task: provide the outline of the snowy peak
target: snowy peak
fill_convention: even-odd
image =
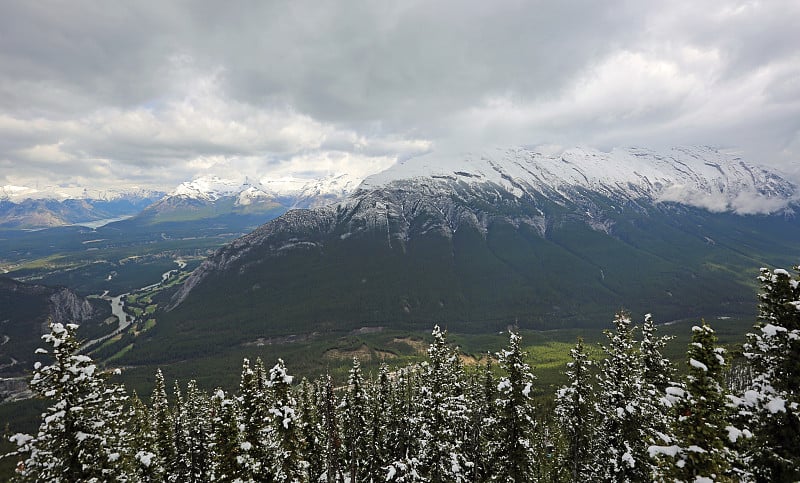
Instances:
[[[28,200],[54,200],[58,201],[71,200],[111,201],[128,200],[132,201],[158,198],[164,194],[160,192],[136,187],[121,189],[91,189],[83,187],[76,187],[48,186],[40,189],[26,186],[6,185],[0,187],[0,200],[18,203]]]
[[[581,191],[589,191],[612,197],[659,202],[675,202],[718,212],[734,212],[740,214],[774,213],[785,209],[798,198],[797,186],[773,171],[747,163],[736,156],[706,147],[675,148],[665,153],[636,148],[618,149],[606,152],[583,148],[556,150],[543,147],[500,150],[490,154],[471,155],[456,161],[443,161],[419,158],[406,161],[365,180],[359,189],[368,190],[391,184],[400,180],[437,180],[441,183],[497,184],[518,198],[539,194],[563,203],[572,201],[581,196]]]
[[[0,200],[5,200],[15,202],[22,201],[26,199],[35,198],[39,191],[35,189],[22,186],[8,185],[0,187]]]
[[[249,177],[229,178],[221,178],[217,176],[200,177],[180,184],[169,194],[150,206],[141,213],[141,217],[150,223],[164,221],[182,221],[225,217],[230,215],[254,218],[256,222],[263,223],[293,208],[312,208],[335,203],[343,200],[347,194],[354,190],[360,180],[353,179],[345,175],[334,175],[318,179],[291,177],[273,178],[265,177],[257,181]]]
[[[191,181],[183,182],[170,193],[167,197],[175,197],[205,201],[215,201],[222,197],[229,196],[235,196],[248,188],[247,181],[243,182],[240,180],[224,179],[214,176],[209,177],[200,177]]]
[[[0,226],[10,228],[34,229],[68,225],[127,217],[137,214],[145,207],[161,197],[163,193],[137,189],[119,190],[91,190],[80,188],[67,193],[50,190],[37,190],[32,188],[17,186],[0,186]]]
[[[271,202],[274,198],[263,190],[253,186],[248,186],[238,194],[235,203],[236,206],[247,206],[261,202]]]
[[[345,173],[336,173],[317,179],[312,179],[292,177],[270,178],[263,178],[259,181],[264,190],[283,202],[287,206],[293,208],[311,208],[333,203],[343,200],[357,189],[362,180]]]
[[[265,177],[255,182],[248,179],[225,179],[214,176],[197,178],[179,185],[166,198],[175,197],[187,200],[196,200],[206,202],[213,202],[226,197],[236,197],[236,206],[246,206],[261,202],[278,202],[289,208],[309,208],[340,201],[356,189],[361,180],[345,174],[338,173],[321,178],[301,178],[292,176],[276,178]]]

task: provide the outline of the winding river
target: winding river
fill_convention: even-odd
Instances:
[[[109,291],[106,291],[99,297],[110,302],[111,306],[112,315],[116,317],[118,321],[118,327],[110,333],[98,338],[90,340],[85,343],[81,346],[81,351],[96,344],[104,342],[110,338],[123,332],[135,321],[134,317],[126,313],[124,309],[125,299],[129,294],[141,290],[149,290],[167,282],[172,275],[178,273],[179,270],[186,267],[186,262],[180,258],[175,261],[179,268],[164,272],[161,276],[161,281],[141,288],[137,290],[112,297],[108,295]]]

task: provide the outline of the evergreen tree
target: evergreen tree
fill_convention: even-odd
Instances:
[[[37,436],[18,434],[11,438],[18,446],[17,455],[26,457],[18,468],[18,476],[24,481],[49,481],[54,482],[128,480],[129,460],[131,456],[129,424],[124,406],[127,398],[122,387],[106,384],[90,357],[78,353],[80,345],[75,336],[78,326],[73,324],[50,323],[50,332],[41,337],[51,346],[50,350],[38,349],[37,353],[50,355],[54,361],[46,366],[36,361],[30,387],[37,396],[54,401],[43,415]]]
[[[671,362],[663,355],[662,350],[673,337],[669,336],[658,336],[656,327],[651,314],[646,314],[641,329],[642,335],[642,339],[640,343],[640,351],[642,363],[642,379],[645,384],[652,388],[659,394],[663,394],[666,388],[672,383],[674,372]]]
[[[335,399],[332,379],[330,374],[326,374],[325,383],[325,392],[323,404],[325,437],[326,481],[329,483],[339,483],[343,481],[343,477],[340,466],[341,442],[338,428]]]
[[[346,466],[346,471],[349,476],[349,481],[353,483],[364,481],[368,481],[368,475],[364,469],[366,457],[368,453],[368,441],[366,409],[366,397],[363,378],[358,358],[354,356],[352,367],[349,373],[347,391],[343,400],[342,408],[342,431]]]
[[[648,428],[642,426],[643,417],[642,398],[651,396],[642,392],[643,384],[643,370],[641,358],[633,337],[634,330],[630,319],[627,314],[619,313],[614,318],[615,331],[605,331],[610,345],[602,347],[606,354],[597,378],[598,390],[594,411],[598,414],[598,446],[595,456],[594,468],[597,472],[595,480],[623,482],[636,482],[649,480],[652,469],[652,463],[647,452],[650,439]]]
[[[132,466],[134,480],[142,482],[149,482],[164,481],[164,469],[158,460],[155,429],[155,421],[145,405],[134,392],[130,400],[130,416],[127,418],[131,425],[132,442],[136,444]]]
[[[516,330],[510,331],[509,345],[507,349],[497,354],[499,363],[506,375],[502,377],[497,387],[499,395],[496,401],[498,408],[498,425],[500,430],[497,455],[498,459],[497,471],[491,480],[517,483],[535,481],[536,456],[533,451],[534,444],[533,439],[537,429],[534,418],[534,409],[532,397],[533,384],[535,379],[528,364],[524,361],[525,355],[521,347],[521,337]]]
[[[156,373],[155,385],[151,397],[151,408],[150,412],[154,442],[154,455],[150,463],[156,472],[161,475],[162,481],[168,480],[172,470],[176,465],[176,453],[174,431],[174,421],[169,406],[163,374],[159,368]]]
[[[472,463],[465,460],[463,452],[463,442],[469,417],[466,401],[462,385],[464,377],[458,354],[447,346],[446,332],[436,326],[432,333],[433,341],[428,350],[428,359],[423,371],[419,408],[420,426],[420,448],[418,457],[422,474],[432,481],[465,481]]]
[[[298,429],[301,439],[305,443],[304,450],[308,464],[308,475],[309,481],[323,481],[325,474],[325,452],[326,446],[324,425],[320,407],[317,401],[317,392],[314,386],[304,378],[301,382],[299,396],[299,413]]]
[[[211,480],[211,457],[210,446],[212,440],[210,410],[208,397],[199,389],[195,380],[190,380],[187,386],[184,404],[181,410],[181,415],[184,422],[184,433],[186,440],[187,459],[189,466],[189,481],[198,483]]]
[[[387,438],[391,415],[390,408],[392,393],[392,389],[389,379],[388,368],[384,362],[380,367],[377,381],[368,389],[371,395],[368,407],[369,431],[367,453],[364,466],[365,472],[369,477],[369,481],[385,481],[385,469],[389,463],[388,451],[390,444]]]
[[[421,378],[419,366],[407,366],[395,372],[396,377],[389,411],[392,416],[387,431],[390,444],[389,453],[389,460],[393,462],[387,466],[386,481],[405,482],[426,481],[421,473],[419,457],[422,442],[420,437],[423,421],[421,406]]]
[[[267,395],[263,364],[259,358],[256,363],[255,369],[251,368],[249,359],[244,359],[240,380],[239,394],[241,415],[243,427],[243,443],[248,443],[243,446],[243,464],[248,468],[247,472],[257,478],[265,473],[268,463],[269,455],[266,445],[269,419],[267,405]]]
[[[536,423],[537,431],[533,433],[531,438],[534,457],[534,476],[533,481],[542,482],[548,481],[552,482],[561,481],[563,478],[563,468],[559,460],[556,456],[557,436],[550,431],[556,426],[553,418],[554,414],[553,411],[545,411],[537,418]]]
[[[227,482],[239,482],[250,481],[252,476],[246,463],[246,450],[250,444],[243,439],[241,416],[237,400],[227,397],[221,389],[216,391],[212,399],[213,415],[214,413],[212,432],[213,436],[212,457],[213,469],[212,473],[214,481]]]
[[[497,470],[498,456],[498,445],[500,438],[498,434],[498,414],[496,402],[497,396],[497,382],[493,373],[492,357],[488,353],[485,365],[480,377],[474,381],[471,400],[473,409],[471,413],[468,436],[465,442],[465,452],[468,460],[474,463],[472,474],[473,481],[488,481]]]
[[[787,270],[777,269],[773,271],[763,268],[759,277],[761,287],[759,311],[759,322],[754,333],[748,335],[745,354],[753,368],[753,379],[750,387],[738,401],[742,417],[749,422],[754,436],[747,453],[748,466],[752,466],[757,482],[779,482],[800,481],[800,277],[792,278]]]
[[[176,382],[173,406],[168,403],[163,374],[158,370],[149,410],[136,396],[128,399],[122,387],[107,383],[87,356],[78,355],[73,326],[54,325],[46,338],[55,362],[47,367],[38,362],[31,386],[40,396],[56,400],[45,414],[37,436],[14,435],[21,461],[19,479],[25,481],[215,481],[324,482],[425,481],[450,482],[503,481],[725,481],[747,480],[733,446],[747,441],[744,455],[759,481],[795,481],[797,454],[786,450],[796,440],[798,405],[794,360],[800,338],[798,284],[782,271],[764,273],[760,330],[750,338],[746,353],[753,366],[751,382],[742,398],[727,396],[723,378],[726,373],[725,355],[707,324],[694,328],[688,355],[690,373],[683,383],[672,382],[672,367],[662,353],[666,338],[658,336],[651,317],[646,316],[638,343],[629,317],[618,313],[596,379],[581,339],[572,351],[566,374],[570,382],[556,393],[555,410],[535,406],[532,397],[535,380],[516,331],[511,331],[508,348],[496,354],[503,377],[496,377],[489,357],[483,370],[465,372],[458,352],[447,344],[447,333],[436,326],[426,362],[399,369],[391,375],[383,364],[376,379],[366,379],[356,358],[338,404],[330,375],[311,386],[305,379],[296,391],[281,359],[268,373],[259,359],[253,367],[244,359],[238,398],[217,390],[211,399],[191,380],[182,395]],[[735,402],[738,415],[753,419],[751,428],[739,430],[730,420]],[[554,459],[554,441],[560,446]]]
[[[733,473],[737,455],[728,446],[730,435],[739,431],[731,425],[731,414],[723,385],[724,371],[727,366],[724,349],[716,346],[716,337],[712,328],[704,322],[701,326],[693,327],[692,341],[688,351],[688,372],[683,388],[673,386],[669,392],[673,408],[672,446],[652,446],[648,449],[652,455],[659,455],[665,462],[656,471],[658,481],[706,481],[733,482],[741,479]]]
[[[579,338],[575,348],[571,349],[570,354],[572,361],[567,364],[566,376],[569,382],[556,393],[556,413],[562,434],[565,440],[565,450],[562,461],[564,466],[568,469],[569,481],[576,483],[590,481],[594,478],[592,464],[594,435],[596,423],[593,410],[594,392],[591,382],[591,362],[586,354],[582,338]]]
[[[181,392],[177,381],[175,381],[174,388],[174,396],[175,404],[172,414],[172,418],[173,428],[172,433],[174,440],[175,458],[169,470],[169,482],[184,482],[191,481],[191,469],[189,436],[188,431],[190,423],[186,415],[185,408],[185,402]]]
[[[274,482],[296,482],[305,481],[307,463],[303,458],[303,449],[298,430],[298,416],[291,386],[293,379],[287,372],[283,360],[279,359],[277,364],[270,370],[267,384],[270,394],[270,406],[268,410],[270,421],[267,443],[267,451],[271,457],[269,466],[266,472]]]
[[[669,411],[664,398],[665,389],[672,384],[674,370],[670,361],[662,355],[662,350],[672,337],[666,336],[657,336],[657,330],[651,315],[647,314],[641,329],[642,333],[642,339],[639,345],[642,370],[638,401],[640,416],[639,421],[647,444],[659,444],[665,441],[670,430]]]

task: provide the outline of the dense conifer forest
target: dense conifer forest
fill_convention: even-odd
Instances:
[[[331,376],[297,382],[280,360],[270,367],[260,360],[243,362],[238,393],[205,392],[193,381],[169,388],[159,371],[153,393],[144,399],[109,381],[88,356],[80,354],[75,325],[52,324],[44,339],[49,362],[36,364],[30,386],[38,396],[51,402],[35,435],[14,434],[17,450],[5,457],[18,459],[17,481],[332,482],[490,482],[798,481],[800,471],[800,277],[783,270],[761,270],[760,321],[744,343],[743,357],[734,360],[717,343],[713,328],[701,320],[694,328],[685,361],[673,363],[661,354],[666,341],[649,315],[638,326],[623,312],[614,317],[614,329],[608,331],[602,361],[589,360],[582,341],[578,340],[565,371],[569,382],[555,393],[552,407],[536,397],[535,373],[527,363],[519,334],[511,331],[507,348],[486,358],[485,366],[465,368],[457,348],[448,343],[447,333],[435,327],[425,362],[398,368],[381,367],[377,375],[366,376],[355,358],[346,385],[335,387]]]

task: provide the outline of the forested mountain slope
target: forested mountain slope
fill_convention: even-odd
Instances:
[[[796,257],[800,225],[794,215],[797,187],[778,174],[709,148],[683,148],[661,153],[633,149],[608,153],[579,149],[553,154],[519,148],[442,163],[411,160],[365,180],[356,192],[338,205],[290,212],[226,246],[199,267],[168,303],[172,311],[164,314],[156,336],[172,340],[214,340],[219,344],[235,344],[266,335],[356,328],[366,325],[423,328],[439,322],[459,331],[494,331],[515,320],[524,328],[599,326],[621,306],[639,313],[652,310],[662,321],[685,317],[751,316],[754,288],[750,274],[765,264],[790,265]]]

